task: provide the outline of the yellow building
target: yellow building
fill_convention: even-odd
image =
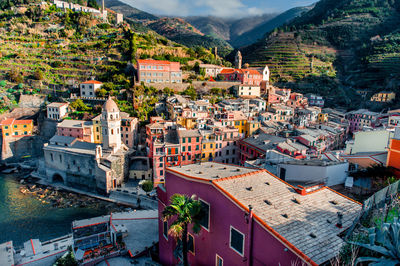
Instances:
[[[371,101],[376,102],[390,102],[394,100],[396,96],[397,95],[393,92],[392,92],[383,91],[375,94],[371,97]]]
[[[176,123],[184,127],[189,130],[197,128],[196,127],[197,123],[197,119],[195,118],[187,118],[180,116],[176,118]]]
[[[252,121],[248,120],[245,124],[246,124],[246,137],[252,136],[260,127],[260,122],[256,121]]]
[[[328,122],[328,117],[329,117],[328,113],[319,113],[318,116],[318,121],[319,123],[323,123]]]
[[[100,117],[102,115],[98,115],[98,116],[92,119],[93,125],[93,139],[94,143],[102,143],[102,130],[101,126]]]
[[[210,133],[206,133],[202,138],[202,148],[201,161],[205,162],[209,161],[213,161],[215,148],[216,145],[215,140],[215,136],[211,131]]]
[[[31,136],[33,133],[33,120],[24,120],[6,119],[1,122],[1,126],[3,137],[8,137],[12,136],[16,137],[27,136]]]

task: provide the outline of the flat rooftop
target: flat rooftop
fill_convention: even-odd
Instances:
[[[194,177],[206,179],[210,180],[215,179],[228,177],[233,176],[241,175],[258,171],[261,169],[250,168],[246,168],[238,166],[232,165],[223,164],[212,162],[203,162],[200,164],[194,164],[182,166],[178,166],[167,168],[175,172]]]
[[[301,195],[295,191],[293,187],[265,171],[261,171],[250,175],[246,175],[235,178],[221,179],[213,181],[225,190],[235,199],[245,206],[252,205],[255,216],[263,221],[316,263],[320,264],[329,260],[339,254],[341,247],[346,243],[338,235],[351,226],[354,220],[362,208],[362,205],[328,188],[324,188],[305,195]],[[338,212],[343,213],[342,228],[338,228],[336,225],[338,221]]]
[[[14,265],[13,246],[13,245],[12,241],[8,241],[10,242],[7,242],[0,244],[0,265],[6,266],[10,266]]]
[[[158,242],[158,210],[141,210],[139,211],[124,212],[118,213],[113,213],[111,218],[112,220],[112,224],[117,230],[122,228],[127,230],[128,234],[124,239],[127,249],[130,250],[133,255],[136,255],[144,251]]]
[[[281,164],[295,165],[310,166],[330,166],[335,165],[344,164],[347,162],[339,161],[332,161],[314,160],[295,160],[291,161],[283,162]]]
[[[75,229],[77,228],[89,226],[97,224],[109,222],[110,218],[110,215],[103,215],[105,216],[101,216],[87,219],[73,221],[72,224],[72,228]]]

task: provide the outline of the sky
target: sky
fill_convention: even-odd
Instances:
[[[170,16],[206,16],[208,15],[220,17],[241,17],[259,15],[267,13],[273,13],[282,12],[294,7],[303,6],[307,6],[317,1],[315,0],[119,0],[134,7],[152,14]]]

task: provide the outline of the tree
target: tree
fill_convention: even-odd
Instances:
[[[78,264],[73,254],[72,249],[73,248],[69,247],[68,252],[69,253],[67,253],[61,257],[57,259],[54,265],[59,266],[77,266]]]
[[[75,101],[70,104],[71,108],[72,108],[78,111],[87,111],[91,109],[86,105],[85,105],[81,99],[76,99]]]
[[[107,94],[107,90],[106,90],[103,88],[101,88],[101,89],[97,91],[97,95],[100,97],[105,97]]]
[[[98,9],[100,8],[96,0],[88,0],[87,5],[88,7],[92,7],[93,8]]]
[[[149,192],[153,190],[154,186],[152,181],[151,180],[147,180],[142,183],[142,188],[145,192]]]
[[[39,69],[37,69],[34,73],[34,78],[37,80],[43,80],[44,76],[43,72]]]
[[[10,80],[17,83],[22,83],[23,81],[23,77],[20,72],[20,71],[14,68],[15,69],[11,69],[8,74]]]
[[[200,230],[200,220],[204,214],[201,205],[200,201],[195,199],[197,197],[193,195],[189,198],[187,195],[175,194],[170,197],[170,205],[165,208],[162,214],[163,216],[163,220],[166,221],[172,218],[175,218],[171,225],[169,229],[168,234],[174,237],[177,241],[181,241],[182,245],[182,252],[183,262],[184,266],[188,266],[188,260],[187,256],[188,248],[188,226],[193,224],[192,231],[197,234]]]

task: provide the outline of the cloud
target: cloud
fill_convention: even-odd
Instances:
[[[197,0],[195,3],[196,6],[209,10],[209,14],[207,15],[211,15],[221,17],[222,17],[245,16],[246,14],[245,9],[246,11],[246,6],[243,4],[241,0]]]
[[[294,6],[300,6],[309,4],[317,0],[237,0],[119,0],[131,6],[156,15],[179,16],[188,16],[197,15],[206,16],[208,15],[220,17],[241,17],[259,15],[266,13],[271,13],[286,10]]]
[[[190,6],[190,2],[183,0],[120,0],[123,2],[131,6],[144,11],[156,14],[165,15],[174,15],[185,16],[189,14]]]

